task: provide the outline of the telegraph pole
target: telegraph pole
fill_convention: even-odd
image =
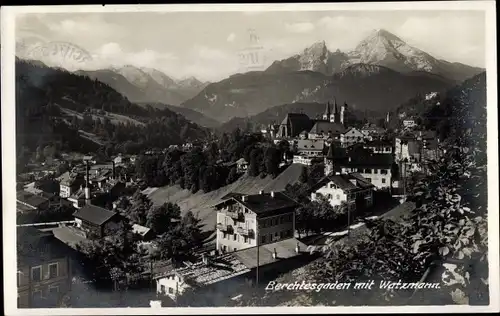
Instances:
[[[259,222],[260,221],[256,220],[256,234],[257,252],[257,259],[256,276],[256,287],[258,290],[259,282],[259,262],[260,258],[259,253],[259,249],[260,247],[258,230]]]

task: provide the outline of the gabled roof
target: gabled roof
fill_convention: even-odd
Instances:
[[[315,134],[320,134],[322,133],[327,134],[329,131],[333,134],[339,134],[344,133],[345,129],[343,125],[339,123],[324,121],[317,121],[312,128],[311,127],[310,133]]]
[[[368,189],[374,187],[367,179],[363,177],[358,173],[349,173],[351,174],[329,175],[324,177],[310,189],[313,191],[315,191],[329,183],[332,182],[342,190],[345,191],[352,191]],[[355,183],[351,182],[353,179]]]
[[[289,124],[291,129],[290,133],[291,133],[292,138],[300,134],[299,133],[305,130],[309,130],[314,122],[305,114],[301,113],[290,113],[286,115],[281,124],[285,125]]]
[[[76,218],[84,220],[97,225],[102,225],[111,219],[115,216],[118,216],[118,214],[112,211],[90,204],[85,206],[78,210],[73,214]]]
[[[222,201],[214,205],[215,208],[222,204],[226,203],[231,200],[244,206],[256,214],[260,217],[275,215],[284,212],[289,212],[291,208],[298,206],[297,202],[281,192],[274,192],[274,197],[271,196],[271,193],[266,193],[250,195],[246,195],[239,193],[230,193],[221,198]]]

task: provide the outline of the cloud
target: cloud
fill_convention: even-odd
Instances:
[[[313,23],[307,22],[301,22],[297,23],[286,23],[285,25],[285,29],[290,32],[295,33],[308,33],[314,30],[315,29],[315,25]]]
[[[236,37],[235,33],[230,33],[227,38],[227,42],[232,42],[234,41]]]

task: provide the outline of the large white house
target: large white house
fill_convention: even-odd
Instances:
[[[362,143],[364,142],[367,135],[366,135],[359,130],[353,127],[348,129],[345,133],[341,134],[340,139],[340,140],[342,147],[348,147],[354,144],[358,143]]]
[[[311,200],[316,201],[321,196],[325,197],[333,207],[346,203],[350,211],[354,211],[355,209],[369,207],[373,205],[373,193],[374,185],[357,173],[352,173],[348,174],[338,174],[326,176],[315,185],[311,194]]]

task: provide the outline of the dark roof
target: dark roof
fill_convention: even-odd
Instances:
[[[66,248],[61,245],[54,237],[53,233],[50,231],[42,231],[33,227],[22,227],[17,226],[17,236],[16,240],[17,246],[17,261],[20,266],[27,265],[35,265],[44,262],[63,257],[67,255]]]
[[[265,216],[276,215],[282,212],[289,212],[291,208],[298,206],[297,202],[281,192],[274,192],[274,197],[271,196],[271,193],[266,193],[250,195],[246,195],[238,193],[231,193],[223,197],[221,202],[217,203],[214,207],[218,206],[232,200],[243,205],[260,217]]]
[[[84,206],[73,214],[77,218],[82,219],[97,225],[101,225],[107,222],[113,217],[118,214],[112,211],[93,205],[89,204]]]
[[[334,134],[339,134],[344,133],[345,129],[344,126],[339,123],[324,121],[317,121],[312,128],[311,127],[310,133],[316,134],[332,132],[330,133]]]
[[[17,201],[27,204],[34,207],[37,207],[44,203],[48,201],[48,199],[44,197],[37,195],[31,193],[26,191],[18,191],[17,194]]]
[[[322,151],[324,148],[324,141],[322,140],[317,140],[308,139],[304,140],[298,140],[297,145],[297,149],[300,150],[306,150],[310,151],[313,150],[317,150]]]
[[[392,143],[390,141],[384,140],[375,140],[371,141],[365,142],[364,146],[367,147],[371,147],[375,146],[379,147],[383,146],[385,147],[389,146],[392,147]]]
[[[343,166],[376,167],[391,167],[393,163],[393,154],[372,153],[370,150],[362,148],[354,148],[356,149],[347,152],[345,157],[337,159],[334,163],[338,166]]]
[[[333,182],[337,186],[344,191],[353,191],[366,189],[374,186],[368,182],[368,180],[357,173],[349,173],[351,174],[330,175],[324,177],[310,189],[314,191],[322,187],[328,183]],[[356,184],[352,183],[351,180],[355,180]]]
[[[289,124],[290,126],[291,132],[290,130],[291,137],[294,137],[300,134],[302,131],[310,129],[313,123],[313,122],[306,114],[300,113],[289,113],[283,120],[281,124],[285,125]]]

